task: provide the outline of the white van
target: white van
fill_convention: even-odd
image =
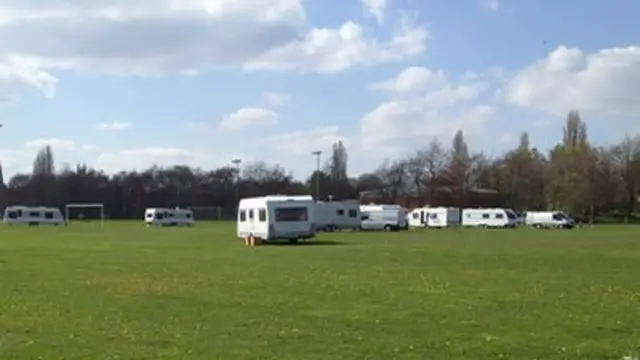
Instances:
[[[39,225],[56,225],[67,224],[60,210],[54,207],[39,207],[17,206],[9,206],[4,210],[3,223],[11,225],[16,224]]]
[[[379,205],[371,204],[369,205],[361,205],[360,210],[362,217],[360,229],[365,230],[383,230],[388,231],[406,229],[408,228],[407,216],[408,212],[405,208],[399,205]]]
[[[343,201],[317,202],[315,206],[315,224],[317,230],[330,231],[349,229],[352,230],[359,229],[361,222],[360,202],[356,200],[345,200]]]
[[[575,225],[575,220],[562,211],[527,211],[525,218],[525,224],[532,227],[537,228],[573,228]]]
[[[468,227],[499,228],[515,228],[518,224],[518,220],[516,214],[511,209],[497,208],[470,208],[462,210],[462,226]]]
[[[237,237],[244,239],[252,235],[266,242],[280,240],[287,240],[292,243],[296,243],[302,239],[315,238],[315,202],[310,195],[298,196],[269,195],[262,197],[245,198],[240,200],[238,208],[237,221]]]
[[[192,210],[176,208],[175,209],[163,208],[148,208],[145,210],[144,221],[147,226],[191,226],[195,225],[195,221]]]
[[[460,225],[460,209],[451,207],[424,207],[420,208],[417,208],[411,211],[408,216],[409,226],[413,227],[436,228],[440,228],[451,227]]]

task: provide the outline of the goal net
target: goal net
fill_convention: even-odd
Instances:
[[[73,203],[65,205],[65,218],[68,225],[72,222],[88,222],[86,223],[98,221],[102,227],[104,224],[104,208],[103,204],[99,203]]]
[[[213,207],[203,206],[192,206],[188,208],[193,211],[193,216],[196,221],[201,220],[222,220],[222,207],[218,207],[212,206]]]

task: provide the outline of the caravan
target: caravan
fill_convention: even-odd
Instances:
[[[565,213],[560,211],[535,211],[531,212],[527,212],[525,216],[525,224],[532,227],[537,228],[573,228],[575,225],[575,220],[573,219]]]
[[[407,212],[408,210],[399,205],[379,205],[371,204],[369,205],[361,205],[360,210],[362,215],[362,219],[360,227],[363,230],[383,230],[388,231],[404,229],[408,229]]]
[[[39,207],[17,206],[10,206],[5,209],[3,223],[11,225],[16,224],[39,225],[58,225],[67,224],[59,209],[54,207]]]
[[[462,226],[469,227],[498,228],[515,228],[518,224],[518,220],[516,214],[511,209],[495,208],[471,208],[462,210]]]
[[[349,229],[354,230],[359,229],[361,221],[361,214],[358,200],[346,200],[344,201],[317,202],[315,206],[315,225],[317,230],[330,231]]]
[[[436,207],[432,208],[428,207],[423,207],[412,210],[408,217],[409,226],[413,227],[442,228],[456,226],[460,225],[460,209],[451,207]]]
[[[294,196],[270,195],[262,197],[246,198],[240,200],[238,208],[237,223],[237,237],[244,239],[251,236],[258,238],[264,241],[273,241],[281,239],[288,240],[292,243],[296,243],[302,239],[309,239],[315,237],[315,202],[311,196]]]
[[[195,225],[193,213],[191,210],[177,208],[173,209],[165,208],[148,208],[145,210],[144,221],[147,226],[190,226]]]

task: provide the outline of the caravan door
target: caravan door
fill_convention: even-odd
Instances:
[[[420,223],[422,226],[426,226],[427,222],[428,213],[424,213],[426,212],[423,210],[421,210],[420,213]]]
[[[247,212],[247,217],[248,227],[251,234],[256,235],[256,227],[257,215],[257,210],[253,209],[248,209]]]

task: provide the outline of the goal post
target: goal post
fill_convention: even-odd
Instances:
[[[70,216],[70,210],[75,209],[83,210],[84,209],[95,209],[99,210],[100,216],[100,225],[104,227],[104,218],[105,220],[104,211],[104,205],[101,203],[71,203],[65,205],[65,219],[67,224],[70,224],[71,219]],[[79,216],[76,220],[80,220]]]

